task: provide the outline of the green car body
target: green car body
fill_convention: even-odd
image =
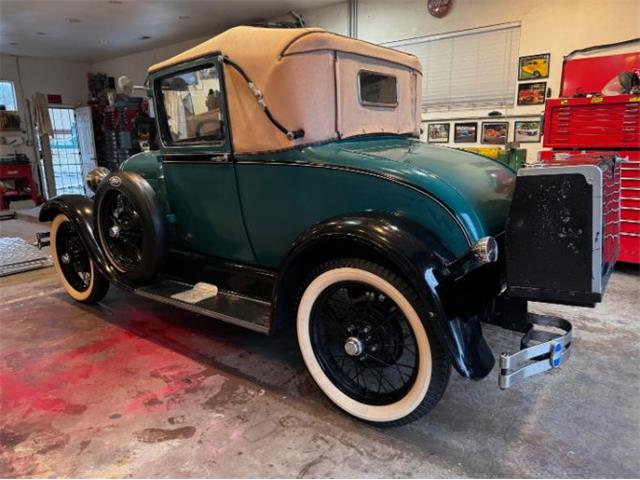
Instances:
[[[151,183],[165,203],[166,210],[175,216],[176,227],[172,242],[181,247],[243,263],[274,269],[280,265],[296,239],[312,226],[335,217],[366,212],[384,212],[402,217],[423,227],[434,234],[456,258],[465,255],[472,244],[485,236],[497,236],[503,232],[515,183],[515,173],[503,164],[481,156],[448,148],[432,146],[410,138],[383,136],[356,138],[269,154],[235,156],[234,161],[195,163],[163,160],[168,151],[145,152],[131,157],[123,166],[123,170],[137,173]]]
[[[300,285],[317,262],[349,253],[397,268],[414,284],[423,301],[437,306],[443,341],[447,344],[454,366],[466,378],[483,378],[493,368],[494,358],[480,331],[480,322],[489,319],[488,309],[504,285],[503,267],[494,262],[481,269],[473,249],[481,239],[503,235],[515,184],[516,172],[501,163],[473,153],[425,144],[413,134],[370,133],[258,153],[236,153],[227,95],[219,98],[222,137],[214,141],[177,144],[168,135],[160,85],[164,78],[206,67],[216,69],[223,93],[226,67],[219,56],[211,55],[170,66],[150,73],[148,94],[155,104],[161,148],[134,155],[121,165],[120,172],[138,177],[133,183],[153,191],[164,238],[157,246],[157,263],[167,264],[168,275],[192,283],[211,280],[204,262],[231,265],[234,282],[220,286],[234,292],[253,282],[237,279],[246,275],[266,284],[253,293],[238,292],[271,303],[270,332],[291,321]],[[91,199],[71,196],[51,200],[41,214],[41,220],[52,220],[57,211],[75,220],[84,242],[99,270],[113,283],[136,292],[136,281],[125,280],[104,253],[103,242],[94,232],[101,230]],[[472,280],[472,284],[451,281],[455,275]],[[465,275],[474,269],[481,273]]]

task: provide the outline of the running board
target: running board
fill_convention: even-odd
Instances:
[[[139,296],[147,298],[179,308],[210,317],[261,333],[268,334],[270,330],[270,321],[271,303],[246,297],[233,292],[218,290],[213,285],[201,284],[194,285],[172,280],[163,280],[151,285],[135,289],[133,293]],[[207,298],[198,301],[200,295]]]

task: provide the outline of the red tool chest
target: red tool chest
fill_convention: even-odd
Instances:
[[[553,148],[608,149],[636,149],[640,147],[640,95],[620,95],[618,96],[565,99],[552,99],[547,101],[545,116],[544,146]]]
[[[38,191],[35,183],[33,179],[31,167],[28,163],[10,162],[0,163],[0,210],[5,209],[9,201],[22,199],[31,198],[37,206],[38,202]]]
[[[640,262],[640,150],[621,152],[623,160],[621,167],[622,186],[621,191],[621,247],[619,257],[619,261],[629,262],[639,264]]]
[[[618,261],[640,264],[640,95],[621,95],[617,96],[547,100],[545,112],[544,146],[554,150],[541,152],[541,161],[560,160],[580,152],[595,154],[618,154],[621,158],[620,231],[620,250]]]

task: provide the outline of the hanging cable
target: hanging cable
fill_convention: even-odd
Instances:
[[[305,133],[303,129],[293,130],[293,131],[286,128],[274,117],[264,100],[262,93],[255,85],[242,68],[237,64],[228,58],[227,56],[221,55],[219,58],[221,62],[234,68],[243,78],[260,106],[274,126],[287,136],[288,140],[295,140],[303,137]]]

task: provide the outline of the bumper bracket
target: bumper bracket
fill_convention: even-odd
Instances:
[[[42,248],[50,245],[50,232],[37,232],[36,235],[36,244],[38,248],[39,249],[43,249]]]
[[[521,341],[521,350],[513,354],[501,353],[499,361],[500,365],[499,384],[500,389],[506,389],[527,378],[558,367],[568,360],[572,349],[572,327],[571,323],[563,319],[548,317],[536,317],[531,320],[531,325]],[[546,330],[535,329],[536,326],[556,328],[565,333],[557,333]]]

